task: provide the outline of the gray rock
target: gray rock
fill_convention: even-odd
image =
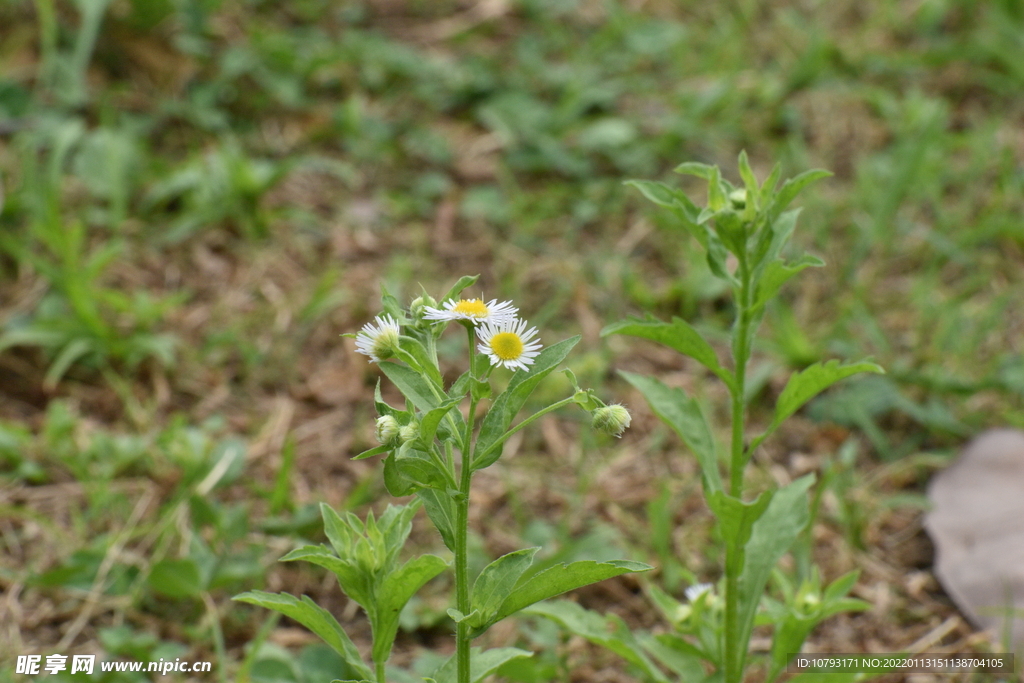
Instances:
[[[1008,609],[1015,609],[1012,636],[1017,645],[1024,644],[1024,432],[1010,428],[986,431],[969,443],[956,463],[934,477],[927,492],[933,508],[925,518],[924,524],[936,547],[935,574],[946,591],[966,617],[979,628],[992,629],[997,643],[1002,641]]]

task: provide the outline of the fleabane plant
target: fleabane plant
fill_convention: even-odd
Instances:
[[[648,199],[673,214],[681,226],[703,247],[711,272],[731,288],[736,314],[731,331],[731,362],[722,363],[714,347],[683,318],[663,322],[652,317],[627,319],[606,327],[602,335],[625,334],[656,341],[698,361],[727,386],[730,395],[731,420],[727,453],[719,453],[712,426],[693,397],[654,378],[623,371],[622,376],[645,396],[653,411],[679,435],[699,462],[706,501],[717,520],[724,545],[724,562],[717,587],[702,584],[688,591],[685,603],[652,586],[649,593],[673,628],[673,632],[641,637],[619,630],[616,636],[593,637],[607,626],[603,618],[580,612],[579,606],[560,603],[534,607],[530,612],[550,618],[597,642],[614,641],[614,648],[653,681],[667,681],[663,671],[651,662],[649,655],[684,681],[742,682],[748,662],[749,644],[755,623],[773,625],[773,640],[765,680],[774,682],[818,622],[838,612],[866,608],[865,603],[845,597],[857,578],[852,572],[823,587],[816,567],[794,583],[775,567],[810,523],[808,491],[815,481],[811,474],[778,489],[752,492],[744,477],[754,452],[779,426],[809,400],[834,383],[855,374],[884,371],[872,362],[841,363],[835,359],[812,365],[792,375],[777,400],[771,421],[759,431],[747,424],[747,372],[753,341],[769,304],[786,282],[806,268],[825,265],[810,253],[787,259],[783,252],[794,231],[799,211],[787,209],[802,188],[831,174],[820,170],[808,171],[780,184],[779,165],[759,184],[742,152],[738,164],[743,186],[728,183],[716,166],[684,162],[675,171],[704,179],[708,185],[706,206],[699,207],[681,190],[663,183],[643,180],[628,181]],[[766,587],[773,576],[781,600],[766,595]]]
[[[629,425],[629,414],[623,406],[605,404],[590,390],[580,389],[572,372],[565,369],[574,393],[514,423],[536,386],[560,365],[579,340],[578,336],[544,347],[536,330],[520,317],[512,303],[461,296],[477,277],[464,277],[438,302],[424,293],[406,308],[385,291],[382,297],[384,311],[355,335],[356,350],[369,358],[405,397],[405,405],[396,408],[383,401],[379,380],[374,394],[377,446],[354,457],[358,459],[382,455],[384,484],[393,497],[417,496],[412,504],[388,507],[378,520],[371,513],[364,522],[349,512],[344,517],[322,504],[325,533],[332,546],[305,546],[286,555],[282,561],[305,560],[334,571],[344,592],[367,611],[372,633],[371,668],[332,615],[305,597],[253,591],[235,598],[282,612],[321,636],[348,663],[348,680],[386,683],[385,665],[393,648],[401,610],[418,589],[450,566],[454,573],[454,600],[448,614],[455,623],[455,654],[428,679],[441,683],[469,683],[478,681],[510,660],[533,654],[517,648],[471,649],[471,642],[496,623],[533,604],[586,585],[626,573],[650,570],[645,564],[623,560],[603,562],[581,561],[530,572],[538,547],[514,551],[491,562],[475,578],[470,576],[467,553],[468,518],[473,473],[496,463],[508,438],[548,413],[573,404],[591,413],[594,427],[617,437]],[[400,564],[397,558],[411,530],[412,516],[421,504],[453,557],[452,563],[429,553]],[[449,327],[461,328],[467,337],[467,370],[447,385],[437,362],[437,341]],[[491,378],[505,373],[505,388],[495,395]]]

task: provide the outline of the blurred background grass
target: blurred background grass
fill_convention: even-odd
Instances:
[[[301,681],[330,666],[329,654],[307,647],[301,664],[282,653],[308,643],[305,636],[227,598],[253,586],[314,594],[360,628],[342,596],[313,571],[268,567],[300,537],[317,538],[316,500],[360,511],[383,492],[374,462],[347,462],[372,441],[371,389],[379,373],[337,335],[357,329],[378,311],[379,285],[407,300],[424,288],[438,296],[461,275],[480,273],[483,296],[513,299],[547,342],[580,332],[585,339],[569,361],[581,381],[637,410],[634,433],[613,445],[581,429],[582,415],[546,421],[539,434],[516,443],[483,486],[477,526],[480,559],[531,542],[558,547],[552,558],[599,555],[623,544],[665,566],[664,580],[706,579],[715,559],[687,456],[615,377],[616,368],[641,369],[687,387],[716,415],[726,410],[721,390],[697,369],[651,347],[597,337],[601,326],[629,314],[679,315],[724,338],[731,304],[684,233],[621,182],[629,178],[661,178],[698,190],[669,170],[688,159],[721,165],[730,178],[742,148],[761,178],[780,160],[786,177],[815,166],[836,174],[804,195],[796,241],[829,264],[798,279],[769,315],[754,363],[756,420],[791,370],[828,357],[871,357],[890,373],[847,383],[818,400],[763,455],[765,477],[819,469],[828,484],[821,532],[871,555],[904,572],[931,562],[916,519],[926,473],[969,434],[989,426],[1024,425],[1024,59],[1024,4],[1014,0],[675,2],[659,0],[291,0],[0,0],[0,458],[1,620],[0,657],[53,648],[156,659],[168,652],[217,660],[217,680],[248,676]],[[907,586],[860,634],[933,627],[951,612],[928,576],[931,604],[913,608]],[[409,646],[446,642],[444,606],[427,596],[406,619]],[[887,556],[893,536],[918,539],[915,552]],[[497,514],[512,520],[501,532],[482,522]],[[653,618],[638,607],[623,614],[638,624]],[[659,489],[667,470],[679,478]]]

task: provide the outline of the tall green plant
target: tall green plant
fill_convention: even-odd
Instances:
[[[379,383],[373,399],[379,416],[375,431],[380,444],[355,457],[384,455],[383,480],[392,496],[418,496],[415,504],[389,508],[378,520],[371,514],[364,523],[351,513],[343,517],[322,505],[325,532],[332,546],[305,546],[283,557],[284,561],[303,559],[334,571],[344,592],[367,611],[373,636],[372,668],[365,663],[334,617],[307,598],[253,591],[235,598],[280,611],[318,633],[348,664],[356,680],[386,683],[385,667],[396,636],[400,612],[420,587],[449,566],[445,559],[425,554],[400,565],[397,557],[411,529],[412,517],[421,503],[452,554],[455,589],[454,604],[447,612],[455,623],[456,652],[431,677],[437,683],[478,681],[508,661],[532,655],[518,648],[498,648],[483,652],[471,648],[471,642],[498,622],[531,605],[573,589],[622,574],[650,570],[646,564],[621,560],[603,562],[579,561],[530,572],[538,548],[526,548],[501,556],[471,578],[468,555],[468,518],[473,473],[496,463],[508,438],[550,412],[574,404],[591,413],[594,427],[617,436],[629,425],[629,413],[620,405],[606,405],[590,391],[579,389],[570,370],[565,370],[576,390],[570,395],[512,425],[537,385],[560,365],[580,338],[575,336],[542,349],[535,328],[528,328],[511,303],[459,298],[477,279],[464,276],[443,299],[441,306],[424,294],[407,309],[385,291],[383,298],[384,313],[355,337],[357,349],[371,358],[405,398],[405,406],[394,408],[382,399]],[[463,327],[468,339],[468,370],[446,386],[437,358],[437,340],[451,323]],[[513,370],[503,391],[494,396],[491,374]]]
[[[731,417],[729,449],[719,454],[712,426],[693,397],[654,378],[623,371],[622,376],[645,396],[654,412],[678,434],[700,463],[705,500],[716,517],[725,547],[720,586],[690,586],[687,605],[652,587],[651,596],[675,629],[659,636],[613,637],[617,651],[632,653],[628,659],[637,665],[639,653],[647,652],[685,680],[702,680],[709,666],[708,680],[741,683],[748,663],[749,644],[755,620],[775,625],[768,680],[775,680],[817,623],[836,612],[865,608],[864,602],[845,598],[857,577],[853,572],[824,587],[816,567],[796,586],[775,568],[809,524],[808,491],[815,479],[810,474],[778,489],[753,494],[744,477],[754,451],[790,416],[831,384],[860,372],[884,372],[874,362],[841,363],[835,360],[814,364],[792,375],[776,402],[773,418],[761,432],[752,434],[746,420],[748,400],[748,368],[753,341],[771,300],[788,280],[807,268],[825,265],[810,253],[787,259],[783,252],[794,231],[799,209],[787,209],[799,192],[813,182],[831,174],[820,170],[807,171],[779,185],[780,169],[777,165],[763,184],[758,182],[743,152],[738,165],[743,185],[738,187],[725,180],[717,167],[685,162],[675,171],[704,179],[708,185],[706,206],[700,208],[681,190],[657,181],[628,181],[654,203],[672,213],[704,250],[711,272],[732,290],[736,316],[731,331],[731,363],[722,363],[714,347],[683,318],[663,322],[652,317],[624,319],[605,328],[603,335],[622,334],[653,340],[699,362],[724,383],[730,394]],[[553,604],[531,610],[604,645],[609,637],[599,625],[605,621],[572,606]],[[774,573],[783,601],[768,599],[764,592]],[[663,673],[651,667],[640,666],[650,680],[664,680]]]

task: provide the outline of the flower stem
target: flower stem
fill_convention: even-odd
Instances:
[[[467,540],[468,534],[468,513],[471,483],[473,454],[472,439],[477,400],[471,391],[470,405],[463,442],[459,495],[454,502],[456,507],[455,542],[455,557],[456,609],[464,615],[468,615],[471,609],[468,564]],[[461,620],[456,626],[456,657],[457,683],[470,683],[470,650],[469,625]],[[471,373],[475,359],[474,330],[467,325]]]
[[[745,463],[744,434],[745,400],[745,381],[750,352],[748,337],[751,322],[750,307],[750,275],[745,259],[741,258],[739,265],[740,285],[736,294],[737,317],[733,332],[734,382],[732,386],[732,408],[731,412],[732,428],[731,451],[729,474],[729,490],[733,497],[742,499]],[[739,574],[729,569],[735,565],[730,555],[743,550],[726,544],[726,572],[724,628],[724,683],[741,683],[743,676],[743,667],[746,656],[747,643],[739,643],[740,633]]]

